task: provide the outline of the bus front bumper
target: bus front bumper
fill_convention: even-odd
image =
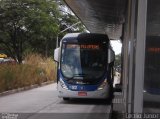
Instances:
[[[110,94],[110,88],[108,84],[102,89],[101,90],[89,91],[74,91],[62,88],[60,84],[58,84],[58,97],[63,98],[83,98],[98,99],[104,99],[109,98]]]

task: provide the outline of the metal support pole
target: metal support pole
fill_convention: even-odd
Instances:
[[[129,33],[128,34],[129,36],[127,40],[128,40],[129,54],[128,58],[129,58],[128,66],[129,64],[128,70],[129,68],[128,74],[128,78],[127,93],[127,113],[132,113],[132,108],[133,96],[132,98],[133,92],[133,88],[134,84],[133,86],[134,78],[133,79],[134,72],[133,74],[134,70],[134,49],[135,43],[134,45],[135,41],[135,27],[136,29],[135,25],[136,17],[135,18],[136,12],[136,5],[137,1],[135,0],[130,0],[129,5],[129,17],[128,24],[129,28],[128,29]]]
[[[145,53],[145,47],[146,31],[146,26],[147,10],[147,0],[138,0],[138,10],[137,23],[137,27],[136,42],[136,46],[135,63],[135,78],[134,93],[133,91],[134,95],[133,108],[133,113],[142,113],[143,111],[143,93],[144,77],[144,69]]]
[[[58,35],[60,34],[57,34],[56,41],[56,48],[58,48],[59,44],[59,40]]]
[[[71,28],[81,23],[82,22],[78,22],[74,24],[61,31],[60,32],[58,35],[61,33],[62,33]]]
[[[74,24],[61,31],[57,34],[56,41],[56,48],[59,47],[59,40],[58,36],[62,33],[75,26],[81,23],[82,22],[78,22]]]

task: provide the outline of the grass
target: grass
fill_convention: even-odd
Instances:
[[[30,54],[26,56],[24,62],[25,60],[24,64],[1,64],[0,67],[0,92],[3,92],[8,90],[15,89],[19,88],[36,84],[40,85],[41,83],[49,81],[55,81],[56,75],[56,69],[54,61],[50,58],[41,58],[43,57],[37,54]]]

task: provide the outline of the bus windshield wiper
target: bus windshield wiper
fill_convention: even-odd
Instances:
[[[88,74],[74,74],[74,77],[84,77]]]

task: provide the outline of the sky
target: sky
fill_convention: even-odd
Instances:
[[[120,40],[117,40],[113,41],[112,39],[111,43],[111,47],[112,45],[114,52],[115,50],[115,55],[122,53],[121,52],[122,42],[121,44]]]

